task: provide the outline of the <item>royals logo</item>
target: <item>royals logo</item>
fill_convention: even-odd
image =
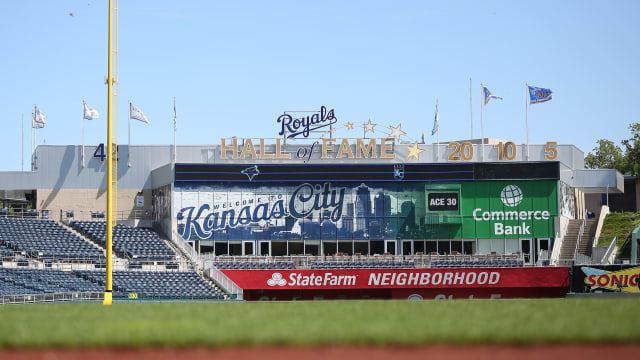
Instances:
[[[301,134],[305,138],[309,136],[310,132],[336,123],[337,119],[334,114],[334,109],[329,110],[324,106],[322,106],[319,112],[314,113],[313,115],[299,118],[293,118],[291,115],[287,114],[280,115],[277,120],[281,125],[281,131],[277,134],[282,135],[288,134],[286,137],[292,139]]]
[[[404,164],[398,164],[394,165],[394,178],[397,180],[403,180],[405,172],[404,171]]]

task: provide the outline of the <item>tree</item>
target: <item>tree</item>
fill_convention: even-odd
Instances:
[[[623,140],[622,143],[626,150],[625,157],[625,169],[624,173],[636,175],[640,175],[640,123],[634,123],[629,125],[629,126],[632,135],[631,139]]]
[[[597,140],[598,146],[593,149],[593,153],[589,153],[585,158],[585,164],[588,169],[616,169],[619,171],[624,172],[625,168],[625,157],[622,152],[621,148],[614,144],[612,141],[604,139]]]

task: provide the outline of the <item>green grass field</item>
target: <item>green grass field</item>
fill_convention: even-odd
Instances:
[[[44,347],[165,346],[302,345],[349,345],[353,344],[404,345],[450,343],[492,343],[515,344],[616,342],[640,342],[640,324],[639,299],[566,299],[485,301],[481,300],[434,301],[340,301],[253,303],[116,303],[109,308],[97,303],[75,303],[8,305],[0,306],[0,347]]]

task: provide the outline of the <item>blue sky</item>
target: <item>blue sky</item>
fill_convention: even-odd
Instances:
[[[132,144],[168,144],[173,142],[173,96],[177,98],[179,144],[218,144],[221,137],[277,137],[276,117],[286,110],[333,108],[341,124],[371,120],[383,126],[402,124],[402,129],[417,140],[424,131],[428,143],[436,139],[430,135],[436,98],[440,101],[440,141],[470,138],[469,78],[473,78],[473,105],[474,137],[480,137],[480,82],[505,100],[492,100],[485,110],[484,136],[525,143],[525,83],[553,89],[553,101],[531,106],[529,114],[530,143],[554,142],[575,144],[587,154],[601,137],[618,142],[629,137],[628,124],[639,121],[636,84],[640,84],[639,1],[491,1],[323,1],[314,3],[299,1],[122,1],[119,8],[119,143],[127,143],[127,102],[128,98],[148,116],[152,124],[132,123]],[[30,116],[34,103],[47,115],[47,126],[38,132],[38,144],[81,144],[82,99],[101,113],[101,119],[86,123],[86,144],[106,142],[107,89],[104,80],[107,70],[107,1],[24,1],[6,2],[0,16],[3,80],[0,90],[0,118],[4,126],[0,170],[21,170],[21,114],[25,116],[24,137],[25,169],[29,168]]]

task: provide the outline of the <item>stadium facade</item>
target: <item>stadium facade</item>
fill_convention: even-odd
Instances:
[[[584,153],[574,146],[552,142],[527,146],[491,139],[458,141],[436,144],[403,141],[400,137],[365,137],[358,138],[320,137],[313,139],[300,131],[297,138],[286,133],[280,138],[222,138],[216,145],[149,145],[119,146],[117,206],[118,218],[125,221],[151,223],[175,242],[185,242],[199,254],[246,255],[419,254],[500,254],[521,253],[532,263],[540,250],[551,251],[564,233],[570,220],[585,218],[591,210],[597,214],[606,194],[624,193],[624,178],[615,170],[584,170]],[[54,218],[97,216],[105,208],[106,168],[101,146],[41,145],[36,148],[31,172],[0,172],[0,190],[5,190],[5,201],[23,201]]]

